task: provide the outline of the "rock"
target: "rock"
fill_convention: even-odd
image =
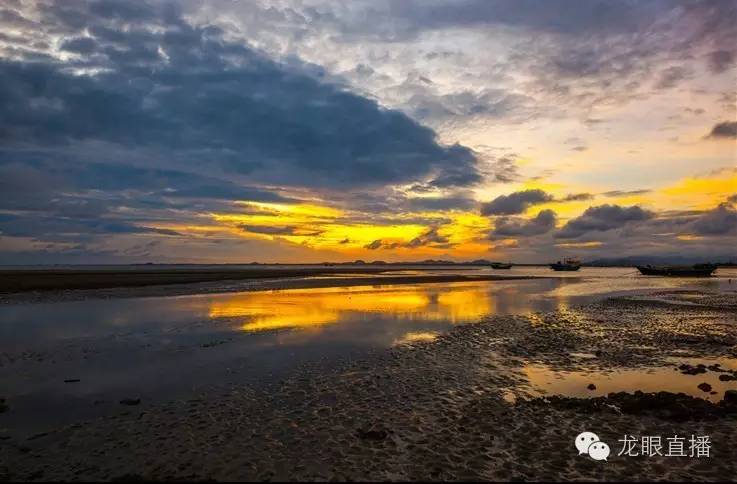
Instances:
[[[364,428],[356,430],[356,435],[360,438],[364,440],[377,441],[381,441],[387,438],[389,434],[389,432],[383,429],[371,428]]]
[[[719,380],[722,381],[728,381],[737,380],[737,377],[733,375],[725,374],[723,374],[719,376]]]
[[[9,407],[8,407],[4,398],[0,398],[0,413],[3,413],[8,410]]]
[[[698,388],[704,392],[708,392],[712,391],[712,386],[709,384],[705,382],[699,384],[697,388]]]
[[[119,403],[123,405],[132,406],[139,405],[141,401],[140,399],[124,399],[119,401]]]
[[[65,378],[64,383],[76,383],[82,381],[79,379],[66,379]]]
[[[682,374],[691,375],[695,375],[705,373],[708,371],[705,365],[701,364],[694,366],[687,364],[683,364],[678,367]]]
[[[591,383],[587,386],[588,391],[589,390],[596,390],[596,388],[597,388],[595,384]]]
[[[737,390],[726,390],[724,394],[723,400],[725,402],[733,404],[737,404]]]

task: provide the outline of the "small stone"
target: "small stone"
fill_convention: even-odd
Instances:
[[[597,388],[595,384],[591,383],[587,386],[588,391],[589,390],[596,390],[596,388]]]
[[[139,405],[141,401],[140,399],[124,399],[119,402],[122,405],[132,406]]]
[[[66,379],[65,378],[64,383],[76,383],[82,381],[79,379]]]
[[[704,392],[708,392],[712,391],[712,386],[709,384],[705,382],[704,382],[700,384],[699,383],[698,388]]]
[[[723,374],[719,376],[719,380],[722,381],[728,381],[737,380],[737,377],[727,374]]]
[[[723,400],[726,402],[731,403],[737,403],[737,390],[726,390],[724,394]]]

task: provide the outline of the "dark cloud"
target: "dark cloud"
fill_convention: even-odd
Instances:
[[[408,242],[404,243],[400,242],[393,242],[377,239],[363,247],[370,250],[376,250],[380,249],[389,250],[400,248],[408,248],[429,247],[446,249],[453,246],[447,237],[443,236],[438,233],[439,227],[434,226],[427,229],[424,233]]]
[[[587,201],[592,199],[595,197],[589,193],[576,193],[574,194],[569,194],[559,200],[563,202],[576,201]]]
[[[735,52],[728,50],[718,50],[711,52],[708,56],[708,65],[711,72],[718,74],[726,71],[734,65],[735,57]]]
[[[717,124],[713,127],[711,131],[706,137],[709,138],[720,138],[733,139],[737,138],[737,122],[731,122],[727,121],[725,122],[721,122]]]
[[[252,233],[278,236],[276,235],[286,236],[284,235],[293,236],[312,236],[319,235],[323,231],[317,230],[307,229],[303,227],[289,226],[263,225],[242,224],[238,226],[243,231]]]
[[[719,236],[733,233],[737,233],[737,211],[729,203],[722,203],[716,208],[703,214],[693,222],[692,227],[695,233],[699,235],[712,236]],[[737,199],[734,196],[729,199]]]
[[[646,194],[652,191],[649,189],[640,189],[638,190],[633,190],[627,191],[617,190],[609,191],[602,193],[603,196],[610,197],[615,197],[628,196]]]
[[[80,53],[98,52],[96,56],[84,56],[67,64],[3,61],[0,65],[0,80],[4,85],[0,106],[5,114],[0,130],[5,145],[61,146],[93,140],[113,144],[120,150],[145,149],[154,154],[165,154],[170,163],[182,168],[196,166],[250,177],[254,181],[296,186],[354,186],[403,182],[415,179],[431,179],[438,187],[473,183],[479,180],[474,154],[460,145],[445,147],[437,143],[435,133],[401,113],[380,108],[376,102],[315,79],[262,56],[245,45],[225,41],[217,28],[189,25],[171,5],[159,8],[115,2],[74,3],[48,6],[45,13],[70,29],[85,28],[90,37],[69,37],[62,46]],[[95,75],[72,75],[67,67],[97,70]],[[129,29],[126,22],[139,22]]]
[[[616,205],[605,204],[605,205],[590,207],[580,216],[571,220],[559,231],[554,236],[558,238],[577,238],[589,232],[602,232],[622,227],[631,222],[643,221],[652,218],[654,214],[637,206],[623,207]]]
[[[526,191],[515,192],[509,195],[502,195],[489,202],[482,205],[481,210],[481,215],[511,215],[523,213],[529,207],[533,205],[552,201],[554,197],[539,189],[524,190]]]
[[[429,246],[437,248],[449,248],[451,245],[448,238],[439,234],[438,231],[438,227],[431,227],[425,232],[404,245],[404,247],[413,248],[425,246]]]
[[[400,246],[400,244],[395,242],[386,242],[380,239],[377,239],[363,247],[369,250],[388,249],[392,249],[396,248]]]
[[[495,222],[495,228],[491,236],[510,237],[525,237],[539,235],[547,233],[555,227],[557,217],[554,211],[547,209],[539,212],[537,216],[529,220],[518,218],[500,217]]]

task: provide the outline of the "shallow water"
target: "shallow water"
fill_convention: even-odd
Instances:
[[[524,366],[523,373],[529,383],[529,389],[532,395],[561,395],[571,397],[592,397],[605,396],[610,393],[639,391],[648,392],[665,391],[675,393],[682,393],[716,402],[721,400],[726,390],[737,390],[737,381],[722,381],[718,379],[722,373],[710,371],[696,375],[683,374],[677,367],[684,363],[693,365],[702,364],[707,365],[719,364],[724,370],[737,370],[737,358],[671,358],[672,365],[645,369],[629,368],[608,371],[559,371],[540,364],[532,364]],[[706,391],[697,387],[705,382],[712,388]],[[591,384],[595,385],[594,389],[587,388]]]
[[[554,273],[543,267],[516,267],[509,271],[471,270],[478,274],[557,276],[549,279],[344,287],[120,299],[106,299],[0,306],[0,379],[3,383],[1,396],[7,399],[12,411],[0,415],[0,433],[38,430],[60,423],[107,414],[119,410],[118,400],[139,397],[145,404],[176,398],[185,398],[208,388],[242,384],[268,384],[289,376],[306,364],[327,367],[376,349],[431,340],[455,325],[480,321],[484,316],[555,310],[614,294],[638,293],[671,288],[691,288],[714,291],[737,290],[737,270],[720,270],[717,277],[701,280],[642,277],[630,270],[585,268],[576,273]]]

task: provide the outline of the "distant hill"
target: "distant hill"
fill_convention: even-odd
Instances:
[[[601,258],[586,263],[587,266],[609,267],[614,266],[631,266],[651,264],[651,265],[682,264],[684,265],[711,262],[723,266],[733,266],[737,265],[737,256],[712,256],[714,257],[690,256],[686,255],[682,256],[667,256],[644,255],[640,256],[629,256],[623,257]]]

